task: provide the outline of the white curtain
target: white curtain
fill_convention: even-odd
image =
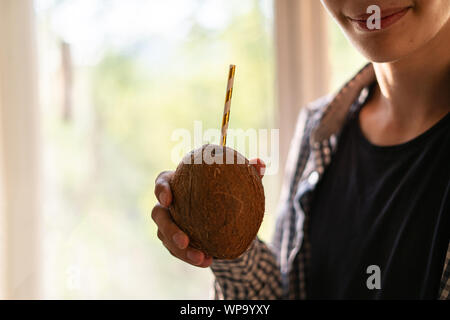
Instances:
[[[284,164],[295,126],[298,113],[301,107],[329,92],[329,80],[328,50],[329,44],[327,30],[327,15],[319,0],[275,0],[275,29],[277,60],[277,86],[278,120],[280,131],[280,143],[281,163]]]
[[[0,0],[0,211],[0,299],[20,299],[37,298],[39,294],[39,239],[38,235],[39,195],[38,181],[40,162],[38,148],[39,144],[38,111],[37,67],[33,2],[29,0]]]

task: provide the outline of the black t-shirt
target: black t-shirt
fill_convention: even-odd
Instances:
[[[447,248],[450,236],[450,113],[423,134],[403,144],[384,147],[371,144],[360,130],[358,118],[360,107],[358,107],[342,130],[336,153],[322,180],[318,183],[311,207],[310,228],[311,259],[307,269],[307,297],[313,299],[432,299],[437,298]]]

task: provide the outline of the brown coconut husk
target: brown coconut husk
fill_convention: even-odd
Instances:
[[[234,259],[240,256],[250,245],[255,238],[263,220],[265,205],[264,191],[261,179],[257,171],[246,158],[233,149],[215,145],[205,145],[187,154],[177,168],[170,182],[173,198],[172,204],[169,208],[171,216],[179,228],[185,232],[190,238],[190,246],[198,249],[215,258],[222,259]],[[217,160],[224,155],[223,163],[211,163],[211,157]]]

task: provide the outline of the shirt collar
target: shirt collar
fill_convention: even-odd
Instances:
[[[344,124],[351,107],[357,99],[361,98],[366,99],[360,96],[366,94],[363,90],[372,84],[376,79],[373,64],[371,62],[365,66],[349,81],[332,97],[331,102],[326,106],[317,126],[316,125],[311,134],[311,146],[326,140],[329,140],[332,135],[336,135],[340,130]]]

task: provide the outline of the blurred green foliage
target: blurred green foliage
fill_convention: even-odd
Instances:
[[[331,72],[330,88],[334,92],[343,86],[345,82],[351,79],[355,73],[367,63],[367,61],[357,50],[352,47],[342,31],[335,22],[330,17],[329,22],[329,38],[331,42],[330,58]]]
[[[46,108],[50,113],[43,114],[45,138],[47,146],[49,189],[53,190],[45,207],[45,227],[48,231],[47,240],[46,284],[48,297],[79,298],[133,298],[184,299],[207,298],[212,281],[211,271],[197,269],[174,259],[156,238],[156,228],[150,217],[150,212],[156,201],[153,192],[155,177],[163,170],[174,169],[177,163],[171,161],[171,150],[177,142],[170,139],[173,131],[182,127],[192,132],[195,119],[203,122],[203,129],[220,128],[229,63],[235,63],[237,67],[230,128],[272,128],[274,107],[274,78],[272,24],[271,17],[264,13],[260,1],[251,0],[247,10],[234,13],[224,27],[213,29],[201,25],[193,15],[187,35],[169,50],[154,44],[121,47],[105,46],[98,62],[93,65],[74,65],[73,119],[66,123],[60,116],[58,102]],[[269,212],[274,209],[276,194],[275,176],[267,187]],[[47,14],[58,15],[58,7],[73,2],[67,0],[55,4]],[[205,1],[192,1],[193,5],[202,5]]]

